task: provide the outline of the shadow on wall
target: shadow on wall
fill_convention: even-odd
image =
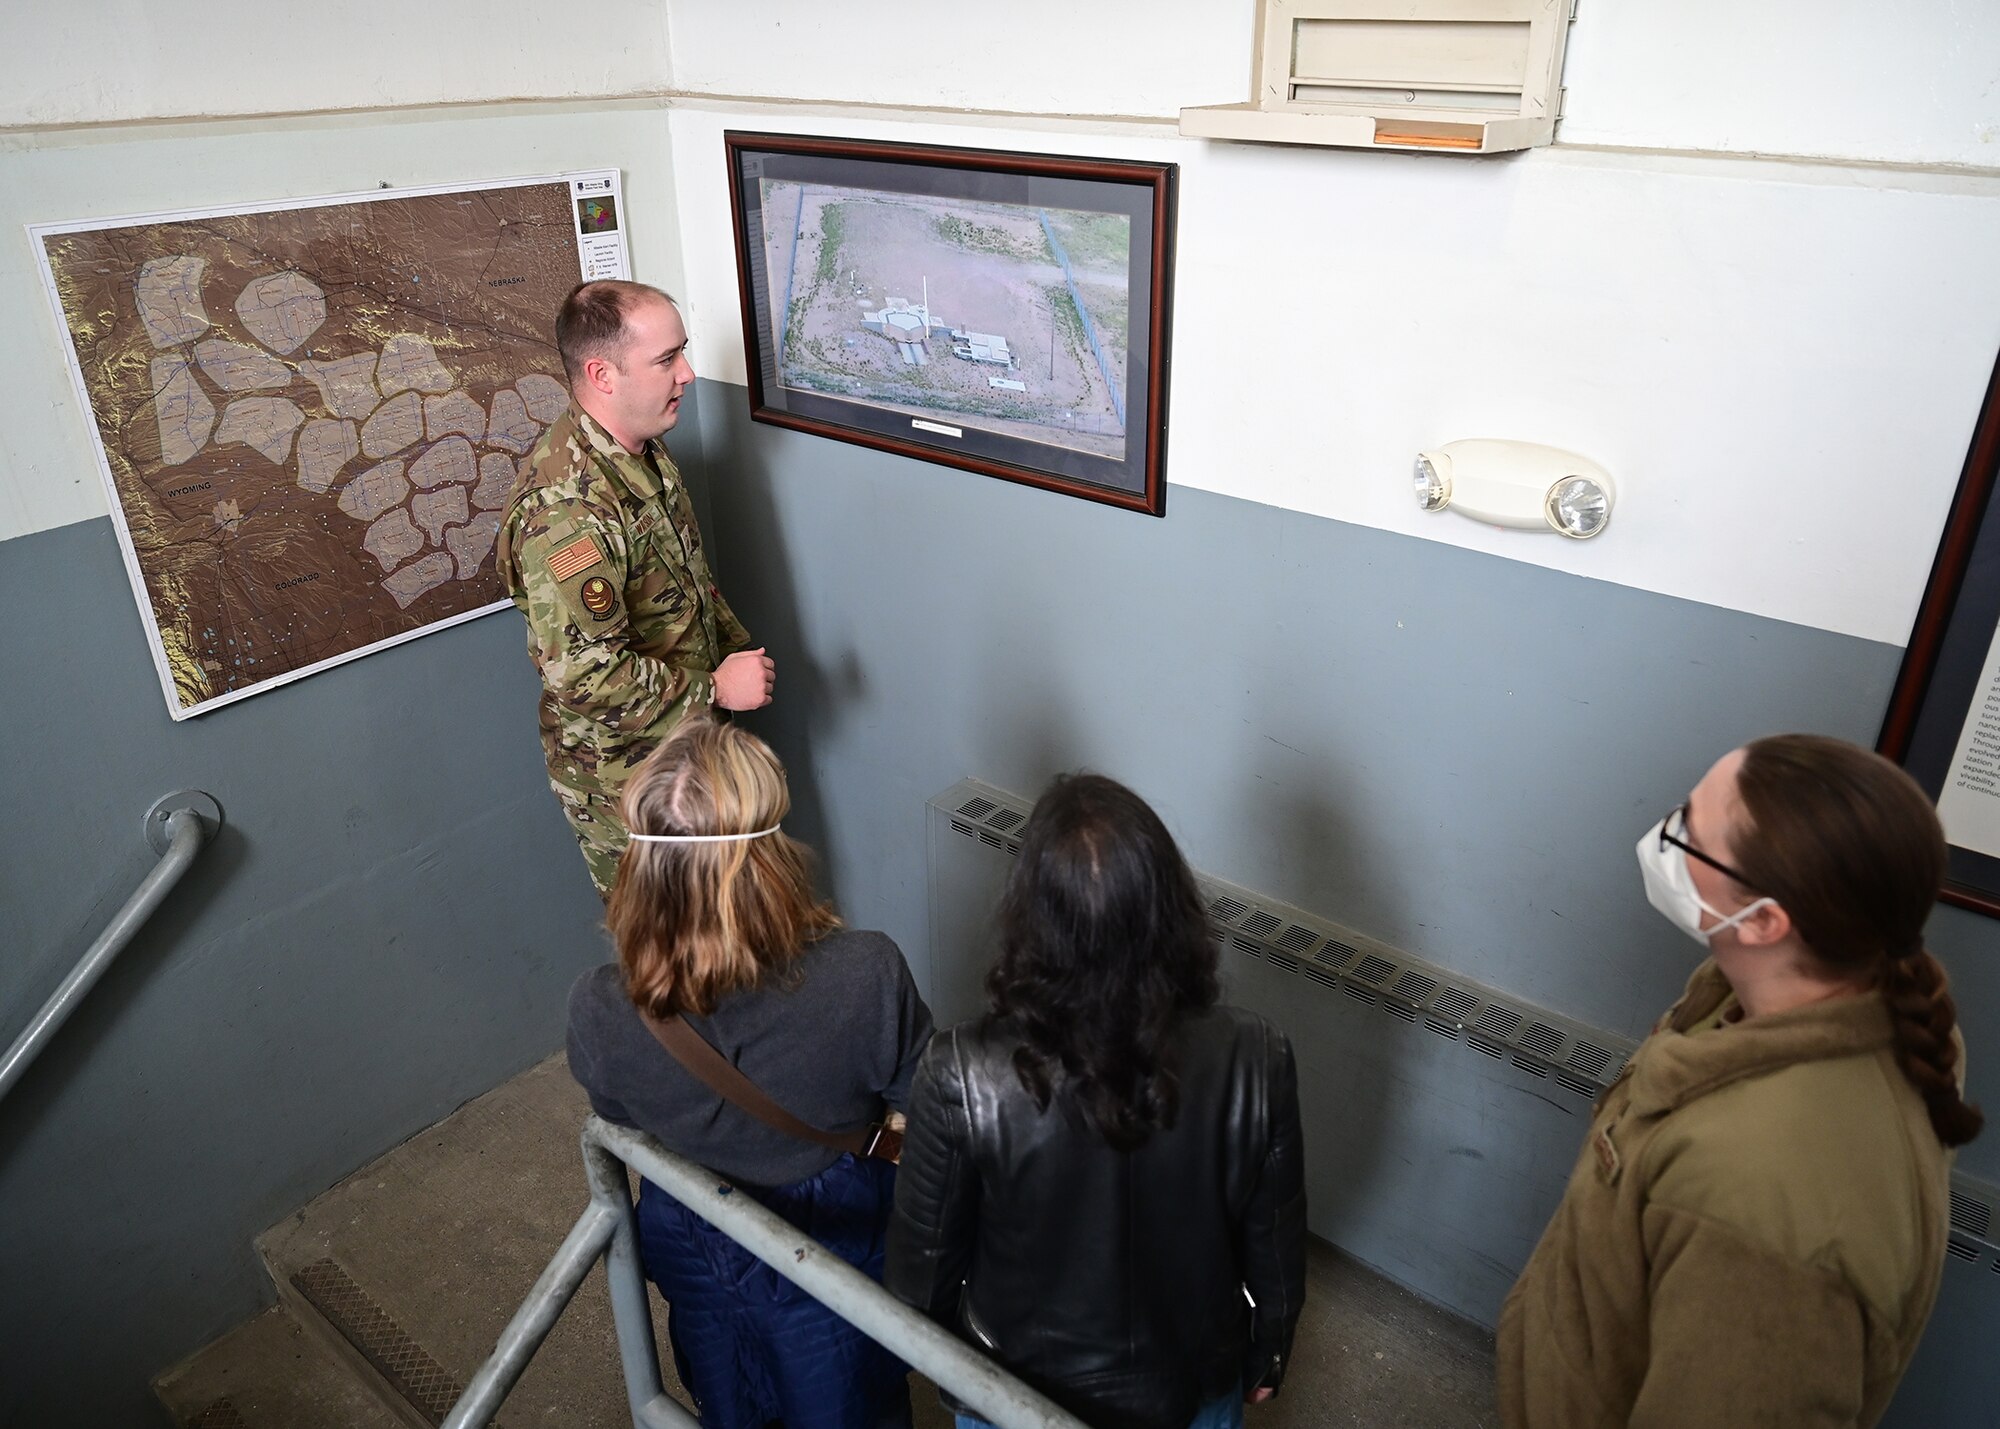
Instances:
[[[731,580],[731,571],[713,554],[723,543],[714,528],[705,533],[720,585],[754,640],[776,660],[776,682],[770,707],[735,717],[771,745],[785,765],[792,806],[786,832],[816,850],[821,891],[829,894],[840,885],[827,812],[812,751],[837,730],[844,713],[868,696],[860,655],[850,647],[822,650],[808,639],[794,573],[797,568],[783,524],[770,497],[771,475],[761,446],[732,452],[728,506],[758,538],[745,551],[757,560],[754,589],[748,579]],[[694,394],[711,408],[699,425],[703,456],[701,479],[706,485],[723,464],[712,459],[710,445],[723,425],[717,390],[697,388]],[[703,503],[711,514],[718,504],[711,498]]]
[[[1392,1149],[1386,1126],[1392,1116],[1391,1089],[1400,1083],[1395,1063],[1415,1050],[1406,1038],[1392,1038],[1373,1075],[1356,1076],[1352,1050],[1336,1047],[1317,1037],[1295,1038],[1299,1060],[1301,1113],[1307,1127],[1340,1127],[1339,1141],[1325,1135],[1307,1137],[1306,1157],[1314,1230],[1339,1244],[1347,1227],[1367,1213],[1383,1194],[1382,1181],[1395,1173],[1381,1161]],[[1410,884],[1380,867],[1377,846],[1350,819],[1351,802],[1340,797],[1348,772],[1322,763],[1310,783],[1289,782],[1245,812],[1244,823],[1256,821],[1272,828],[1275,843],[1297,858],[1343,869],[1345,879],[1399,891]],[[1293,1020],[1273,1007],[1263,1009],[1283,1025]],[[1253,781],[1253,788],[1265,789],[1271,786]],[[1225,955],[1225,965],[1238,960]]]
[[[0,1105],[0,1161],[43,1130],[43,1120],[71,1094],[74,1082],[102,1045],[130,1016],[151,982],[168,973],[172,956],[247,862],[250,843],[243,832],[228,825],[226,808],[223,827],[211,833],[185,874],[93,986]],[[74,925],[72,938],[27,952],[41,963],[35,983],[24,988],[0,1016],[0,1042],[11,1044],[75,967],[159,860],[139,833],[139,818],[134,814],[127,856],[106,862],[99,875],[100,890],[88,910]]]

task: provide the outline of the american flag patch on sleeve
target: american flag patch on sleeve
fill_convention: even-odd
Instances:
[[[548,573],[558,582],[563,582],[601,562],[604,558],[594,539],[587,534],[576,538],[552,553],[547,560]]]

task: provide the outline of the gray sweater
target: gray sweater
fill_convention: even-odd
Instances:
[[[895,943],[879,932],[836,930],[810,945],[778,980],[727,996],[709,1017],[689,1016],[691,1027],[781,1107],[809,1124],[833,1133],[860,1129],[879,1119],[884,1103],[902,1110],[919,1059],[932,1033],[932,1018]],[[604,1119],[643,1130],[667,1146],[732,1180],[758,1186],[781,1185],[813,1176],[835,1162],[839,1152],[771,1129],[708,1090],[657,1042],[626,995],[621,968],[611,963],[582,974],[570,992],[568,1066]]]

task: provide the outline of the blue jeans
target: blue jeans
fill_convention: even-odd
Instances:
[[[1188,1429],[1243,1429],[1243,1403],[1241,1390],[1233,1390],[1202,1406],[1190,1424]],[[963,1414],[956,1414],[956,1429],[996,1429],[989,1422]]]
[[[682,1382],[695,1397],[705,1429],[759,1429],[777,1419],[791,1429],[907,1429],[912,1420],[906,1369],[895,1357],[650,1182],[642,1181],[636,1215],[646,1272],[669,1304],[668,1335]],[[886,1226],[894,1196],[895,1167],[846,1154],[816,1177],[770,1189],[738,1187],[736,1192],[767,1207],[876,1281],[881,1280]]]

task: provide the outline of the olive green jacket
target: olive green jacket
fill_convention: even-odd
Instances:
[[[688,712],[708,709],[714,698],[713,672],[725,656],[750,645],[747,633],[716,589],[687,490],[664,447],[653,441],[644,457],[629,452],[573,403],[532,449],[502,520],[495,563],[527,621],[529,650],[544,682],[541,725],[550,776],[557,786],[614,800],[638,765]]]
[[[1889,1013],[1873,992],[1705,1029],[1731,989],[1709,960],[1600,1102],[1563,1200],[1503,1309],[1497,1338],[1502,1422],[1514,1429],[1584,1429],[1588,1426],[1873,1426],[1881,1416],[1914,1351],[1938,1290],[1949,1219],[1949,1154],[1934,1135],[1922,1099],[1895,1062]]]

